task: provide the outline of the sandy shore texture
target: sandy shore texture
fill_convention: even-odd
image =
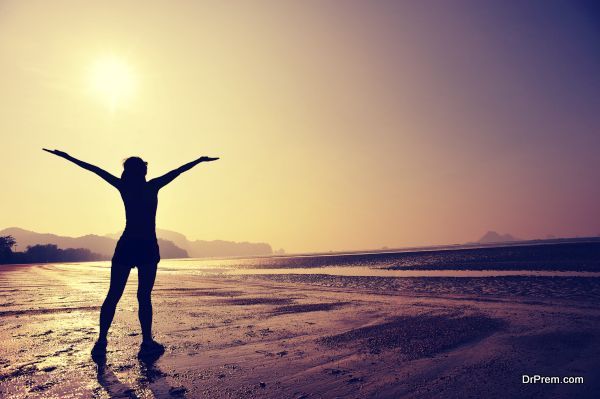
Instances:
[[[167,346],[167,352],[154,363],[140,362],[136,356],[140,341],[136,298],[137,274],[134,270],[118,309],[110,336],[107,363],[101,367],[92,361],[89,353],[97,334],[99,307],[108,287],[109,268],[69,265],[9,266],[0,267],[0,397],[8,398],[468,398],[600,398],[600,284],[597,278],[514,277],[510,278],[399,278],[339,277],[312,275],[232,276],[160,270],[153,295],[155,338]],[[584,377],[583,384],[522,384],[523,375]]]

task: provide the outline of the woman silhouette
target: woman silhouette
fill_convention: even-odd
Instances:
[[[158,201],[158,191],[182,173],[202,162],[216,161],[220,158],[201,157],[159,177],[146,181],[147,163],[138,157],[127,158],[124,162],[122,176],[118,178],[98,167],[79,160],[62,151],[45,149],[43,150],[70,161],[81,167],[94,173],[119,190],[124,203],[126,214],[126,227],[116,246],[112,261],[109,291],[100,311],[100,330],[99,337],[92,350],[92,357],[104,356],[106,352],[108,331],[114,317],[117,304],[124,290],[131,268],[138,266],[138,286],[137,297],[139,304],[138,312],[143,338],[139,354],[141,356],[161,354],[164,350],[164,346],[155,341],[152,336],[152,312],[151,295],[160,258],[155,228],[155,219]]]

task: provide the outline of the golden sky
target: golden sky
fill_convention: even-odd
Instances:
[[[527,238],[600,234],[600,222],[598,89],[598,30],[580,9],[565,4],[542,8],[476,6],[478,2],[334,2],[330,1],[148,2],[0,1],[0,131],[2,135],[0,228],[12,226],[67,235],[118,233],[124,225],[124,214],[118,193],[97,177],[42,151],[41,147],[58,148],[120,176],[122,159],[137,154],[149,162],[149,178],[203,155],[222,157],[218,162],[198,166],[161,191],[157,226],[186,234],[189,238],[266,242],[290,252],[360,249],[473,241],[490,229]]]

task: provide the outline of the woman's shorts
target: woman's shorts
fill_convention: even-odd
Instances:
[[[124,237],[122,236],[117,243],[111,263],[126,266],[133,268],[137,266],[154,264],[155,266],[160,260],[159,246],[156,239],[154,238],[147,239],[143,238]]]

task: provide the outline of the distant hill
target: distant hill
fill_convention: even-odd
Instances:
[[[190,240],[184,235],[174,231],[162,229],[157,229],[157,238],[169,241],[181,248],[187,251],[190,257],[194,258],[217,257],[252,256],[261,256],[272,255],[274,252],[269,244],[265,243],[236,242],[220,240],[209,241],[203,240]],[[120,234],[111,234],[104,236],[111,238],[118,238]],[[276,251],[280,254],[285,253],[282,249]]]
[[[167,240],[171,241],[181,248],[185,249],[191,257],[217,257],[240,256],[261,256],[274,254],[272,248],[269,244],[265,243],[235,242],[219,240],[210,241],[198,240],[191,241],[184,235],[173,231],[161,229],[157,229],[157,236]]]
[[[513,236],[509,234],[500,234],[494,231],[489,231],[481,237],[477,242],[483,244],[496,243],[511,242],[520,241],[520,239]]]
[[[39,233],[15,227],[11,227],[0,231],[0,236],[11,235],[17,242],[17,251],[23,251],[29,246],[48,244],[52,244],[62,249],[71,248],[80,248],[87,249],[94,253],[101,255],[105,259],[109,259],[112,257],[116,243],[116,239],[107,236],[89,235],[78,237],[70,237],[51,234]],[[159,239],[160,253],[162,258],[188,258],[189,256],[187,252],[170,241]]]

